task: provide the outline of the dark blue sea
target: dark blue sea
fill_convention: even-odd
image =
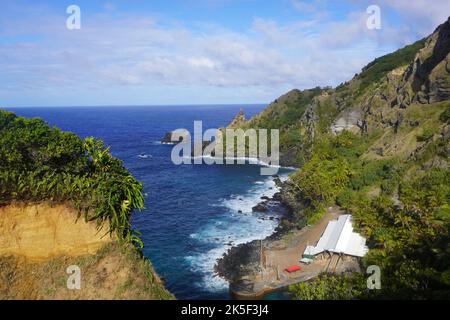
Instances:
[[[260,167],[256,165],[174,165],[170,157],[173,146],[161,144],[160,140],[166,132],[179,128],[186,128],[192,132],[194,120],[203,120],[203,130],[226,126],[242,106],[235,105],[214,106],[160,106],[138,107],[58,107],[8,108],[21,116],[42,118],[50,124],[75,133],[82,137],[93,136],[103,139],[114,155],[123,160],[126,167],[145,185],[146,209],[133,214],[133,226],[140,231],[145,245],[144,252],[151,260],[158,274],[164,279],[166,287],[179,299],[228,299],[228,283],[213,273],[215,262],[230,246],[266,237],[274,231],[278,221],[252,212],[251,208],[258,203],[263,195],[272,195],[276,190],[271,178],[260,175]],[[245,105],[244,109],[248,118],[263,109],[264,105]],[[285,177],[289,171],[280,168],[280,174]]]

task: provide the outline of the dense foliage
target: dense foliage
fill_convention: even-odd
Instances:
[[[312,224],[318,221],[325,210],[325,206],[333,202],[338,193],[347,185],[350,174],[350,170],[346,160],[343,158],[335,158],[321,157],[314,155],[312,159],[305,164],[301,169],[291,176],[292,185],[300,196],[306,203],[308,207],[306,210],[307,223]]]
[[[142,184],[133,177],[123,165],[121,161],[115,158],[110,154],[109,149],[104,147],[102,142],[91,137],[82,140],[74,134],[49,127],[43,120],[18,117],[10,112],[0,110],[0,206],[14,202],[35,202],[46,201],[71,203],[87,221],[96,221],[99,227],[103,226],[106,221],[109,225],[109,232],[116,234],[120,241],[129,241],[141,247],[142,243],[136,232],[131,229],[130,216],[133,209],[141,209],[145,205],[142,190]]]
[[[447,153],[438,151],[448,145],[445,139],[433,141],[426,139],[422,154],[409,161],[400,161],[395,158],[372,160],[363,159],[360,155],[378,135],[363,136],[345,132],[335,137],[329,136],[326,142],[318,142],[311,160],[298,172],[291,177],[304,198],[309,199],[315,210],[304,210],[309,220],[317,221],[321,214],[321,204],[335,202],[352,213],[355,227],[366,236],[370,250],[363,262],[367,265],[379,265],[382,271],[382,289],[368,295],[366,291],[354,290],[365,285],[364,278],[341,276],[333,276],[321,277],[315,281],[298,285],[291,288],[296,298],[303,299],[315,298],[344,299],[379,297],[408,299],[445,298],[450,298],[450,249],[448,248],[450,223],[450,171],[446,165],[423,170],[421,164],[428,163],[429,159],[447,161]]]
[[[322,274],[313,281],[311,282],[304,282],[291,286],[290,288],[293,294],[293,298],[299,300],[349,300],[355,297],[370,296],[370,292],[367,290],[367,286],[363,275],[357,273],[349,275],[339,276],[327,274]]]

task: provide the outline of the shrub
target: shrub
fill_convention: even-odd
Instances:
[[[422,134],[421,134],[417,136],[417,141],[421,142],[425,142],[431,139],[434,135],[434,134],[433,130],[429,128],[426,128],[422,130]]]

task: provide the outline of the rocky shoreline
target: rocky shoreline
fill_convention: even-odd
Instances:
[[[220,276],[226,279],[230,284],[230,288],[235,286],[258,275],[261,271],[261,247],[271,247],[272,244],[282,239],[291,231],[298,228],[298,220],[294,214],[295,210],[290,203],[290,186],[287,181],[283,182],[275,175],[273,180],[280,191],[275,193],[273,197],[262,197],[262,201],[253,207],[253,211],[262,212],[276,212],[282,216],[277,227],[273,233],[264,239],[259,239],[246,243],[231,247],[217,262],[215,266],[215,272]]]
[[[281,290],[285,291],[290,285],[311,280],[324,272],[340,274],[351,272],[361,272],[360,259],[355,257],[347,256],[332,259],[332,255],[328,254],[317,257],[311,264],[301,264],[301,271],[291,273],[284,270],[294,265],[299,265],[299,260],[307,245],[317,243],[325,230],[329,222],[337,219],[346,212],[338,206],[330,206],[320,220],[312,225],[303,226],[300,219],[294,217],[288,212],[280,225],[272,235],[262,240],[257,240],[231,248],[217,263],[215,271],[229,282],[229,292],[232,297],[239,299],[259,299],[272,292]],[[295,219],[290,221],[287,219]]]

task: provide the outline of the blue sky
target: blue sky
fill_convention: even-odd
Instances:
[[[290,89],[330,85],[334,86],[349,79],[370,61],[427,35],[448,17],[450,10],[450,1],[402,0],[393,1],[355,0],[183,0],[82,1],[78,0],[16,1],[2,0],[0,15],[0,106],[59,106],[104,105],[226,104],[268,103]],[[81,8],[81,30],[66,29],[66,8],[73,3]],[[381,12],[381,30],[369,30],[366,26],[368,5],[379,5]]]

